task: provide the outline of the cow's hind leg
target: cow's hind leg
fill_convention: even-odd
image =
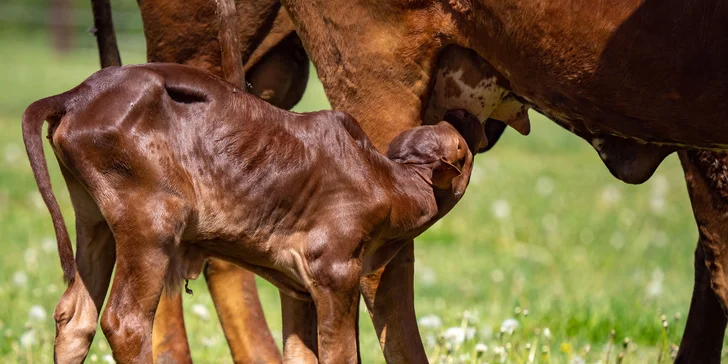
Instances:
[[[214,258],[209,260],[204,272],[207,284],[214,303],[226,338],[229,344],[234,363],[281,363],[281,357],[278,349],[267,325],[258,293],[254,274],[226,261]]]
[[[59,363],[82,363],[87,354],[97,329],[98,316],[105,298],[114,264],[115,255],[114,238],[96,203],[76,179],[62,167],[62,169],[76,214],[77,251],[76,256],[77,272],[75,278],[69,285],[55,309],[56,333],[54,352],[55,361]]]
[[[728,191],[728,153],[708,151],[681,151],[679,154],[699,232],[699,241],[695,256],[695,285],[688,318],[676,362],[681,363],[720,363],[722,344],[727,322],[725,312],[728,296],[728,288],[725,268],[728,263]]]
[[[173,283],[181,281],[182,277],[178,275],[176,267],[170,267],[171,258],[179,245],[189,211],[178,197],[166,193],[125,195],[123,207],[110,204],[108,210],[102,206],[114,233],[117,248],[116,271],[107,306],[101,318],[102,329],[110,344],[115,360],[120,363],[152,363],[152,330],[155,313],[166,279]]]

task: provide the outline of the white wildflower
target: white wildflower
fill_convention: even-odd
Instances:
[[[653,297],[657,297],[662,293],[664,277],[664,273],[660,268],[656,268],[652,274],[652,278],[648,284],[646,289],[648,296]]]
[[[650,200],[650,207],[653,212],[658,215],[659,215],[663,214],[666,210],[666,204],[665,199],[661,196],[653,196]]]
[[[450,327],[445,331],[443,335],[446,341],[452,345],[457,346],[461,344],[465,341],[466,335],[465,330],[459,327]]]
[[[423,316],[418,322],[421,327],[429,329],[437,329],[442,326],[442,322],[440,318],[436,315],[432,314],[432,315]]]
[[[35,305],[30,308],[29,313],[29,319],[32,321],[44,321],[46,318],[46,313],[45,309],[41,306],[39,305]]]
[[[28,279],[27,274],[23,271],[16,271],[13,275],[12,279],[15,285],[19,287],[24,287],[27,283]]]
[[[477,345],[476,343],[475,350],[477,354],[478,352],[478,355],[482,355],[482,354],[487,352],[488,350],[488,346],[482,343],[478,343]]]
[[[431,267],[425,266],[418,266],[415,271],[418,273],[420,282],[425,285],[429,286],[435,284],[437,281],[437,276],[435,272]]]
[[[202,304],[193,304],[191,308],[193,314],[197,315],[199,317],[204,320],[208,320],[210,317],[210,313],[206,306]]]
[[[535,188],[536,193],[544,197],[551,195],[554,189],[554,180],[546,176],[542,176],[537,179],[536,183]]]
[[[39,210],[45,209],[45,205],[43,200],[42,197],[38,191],[34,191],[28,194],[28,199],[29,203]]]
[[[491,280],[495,283],[499,283],[503,281],[504,279],[504,274],[500,269],[496,269],[491,272]]]
[[[575,355],[572,359],[570,363],[571,364],[586,364],[585,358],[584,360],[581,356],[578,355]]]
[[[46,292],[50,294],[54,294],[54,293],[58,292],[58,286],[54,284],[51,284],[46,287]]]
[[[27,248],[24,253],[24,257],[25,263],[27,266],[36,267],[37,265],[37,261],[38,253],[37,249],[33,248]]]
[[[115,364],[115,360],[113,358],[111,354],[107,354],[102,357],[102,361],[106,362],[108,364]]]
[[[24,348],[29,348],[37,343],[37,337],[35,331],[31,329],[31,330],[25,332],[20,338],[20,345]]]
[[[492,211],[495,217],[499,219],[504,220],[510,217],[511,211],[511,207],[507,200],[497,200],[493,202],[492,207]]]
[[[505,332],[509,334],[511,334],[516,330],[519,325],[518,321],[513,318],[509,318],[505,320],[504,320],[502,324],[501,325],[501,332]]]
[[[48,253],[52,253],[56,251],[57,249],[57,244],[55,239],[51,237],[47,237],[41,240],[41,247],[44,252]]]
[[[90,361],[93,362],[97,362],[98,360],[98,356],[99,355],[94,354],[90,355]]]
[[[623,234],[620,232],[616,232],[611,235],[610,240],[610,245],[612,245],[616,250],[620,250],[624,247],[625,243],[625,239]]]
[[[217,339],[213,337],[202,337],[201,340],[202,345],[206,347],[210,347],[214,346],[217,342]]]
[[[601,199],[602,203],[608,206],[612,206],[621,200],[621,192],[614,186],[610,185],[602,189],[601,195]]]
[[[543,335],[546,339],[550,339],[551,337],[551,332],[549,328],[544,328],[543,331]]]
[[[11,144],[7,144],[4,150],[4,157],[5,161],[9,164],[13,164],[19,160],[22,154],[22,150],[21,150],[20,146],[14,143],[9,143]]]

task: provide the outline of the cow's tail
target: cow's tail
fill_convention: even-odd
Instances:
[[[43,149],[42,127],[45,120],[49,120],[49,129],[54,128],[66,111],[65,107],[66,93],[39,100],[31,104],[25,111],[22,117],[22,131],[23,139],[32,170],[40,193],[50,213],[55,231],[64,281],[69,284],[75,276],[76,268],[72,246],[59,205],[53,193],[48,168]]]
[[[94,35],[96,36],[99,53],[101,68],[113,66],[121,66],[121,61],[116,38],[113,24],[110,0],[91,0],[94,19]]]

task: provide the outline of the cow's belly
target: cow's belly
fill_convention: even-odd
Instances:
[[[530,123],[528,117],[529,106],[522,103],[508,88],[509,82],[473,51],[455,46],[451,46],[442,52],[433,80],[433,84],[428,104],[422,121],[429,124],[440,121],[448,110],[463,109],[476,116],[484,124],[489,119],[500,120],[525,135],[530,132]],[[544,111],[561,125],[590,143],[613,175],[623,181],[630,183],[642,183],[651,176],[664,158],[675,150],[674,147],[654,145],[608,133],[591,132],[587,121],[573,113],[565,113],[546,108]],[[538,105],[536,101],[527,100],[529,104]]]

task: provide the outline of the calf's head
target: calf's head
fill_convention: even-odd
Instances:
[[[444,121],[434,125],[419,126],[401,133],[390,143],[387,154],[390,159],[398,163],[416,166],[426,181],[432,186],[440,208],[448,210],[461,198],[468,184],[473,162],[473,155],[472,150],[478,150],[483,142],[483,132],[479,122],[474,118],[455,119],[454,123],[459,127]],[[468,135],[468,142],[461,134]]]

